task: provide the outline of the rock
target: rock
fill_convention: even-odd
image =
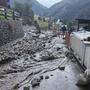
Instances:
[[[53,74],[50,75],[53,76]]]
[[[17,44],[22,44],[22,42],[20,41],[18,41]]]
[[[46,50],[45,50],[41,52],[41,58],[40,56],[41,60],[45,61],[49,60],[53,60],[57,58],[50,52]]]
[[[12,90],[15,90],[19,88],[19,84],[16,84],[13,88]]]
[[[19,66],[15,65],[10,66],[14,69],[18,69],[16,68]]]
[[[61,56],[60,54],[60,58],[64,58],[66,57],[62,54]]]
[[[19,52],[15,52],[16,55],[20,56]]]
[[[89,84],[90,82],[90,80],[89,82],[87,78],[86,78],[84,74],[80,74],[78,78],[78,80],[76,84],[78,86],[85,86]]]
[[[24,59],[27,60],[28,60],[28,56],[27,58]]]
[[[19,71],[15,70],[8,70],[10,69],[4,71],[6,72],[4,73],[8,74],[13,73],[17,73]]]
[[[60,54],[62,54],[62,51],[57,52]]]
[[[40,58],[45,61],[48,60],[54,60],[55,58],[53,55],[51,56],[44,56]]]
[[[45,79],[49,79],[49,76],[45,76]]]
[[[41,70],[37,70],[33,72],[33,75],[37,74],[43,71]],[[39,77],[38,79],[40,79]]]
[[[36,57],[35,53],[33,56],[34,57]]]
[[[48,43],[51,43],[51,40],[49,40]]]
[[[60,67],[59,65],[58,69],[63,70],[65,70],[65,67]]]
[[[5,56],[0,62],[0,64],[5,64],[15,59],[14,57]]]
[[[39,38],[45,38],[46,37],[45,34],[40,34]]]
[[[30,86],[26,86],[28,87],[24,87],[23,90],[30,90]]]
[[[5,76],[1,75],[0,74],[0,79],[5,78]]]
[[[68,78],[66,75],[65,78]]]
[[[40,85],[41,79],[42,78],[34,78],[31,82],[31,84],[33,88]]]
[[[33,81],[32,86],[33,88],[40,85],[40,82]]]
[[[39,76],[41,77],[39,78],[43,80],[43,76]]]
[[[57,47],[57,51],[58,51],[62,48]]]

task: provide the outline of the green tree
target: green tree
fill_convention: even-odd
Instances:
[[[29,24],[31,24],[33,22],[34,18],[34,13],[32,9],[32,7],[30,3],[29,4],[27,3],[22,4],[17,2],[15,2],[14,9],[16,11],[20,13],[20,17],[21,15],[24,21],[24,23]]]
[[[34,19],[34,14],[30,4],[26,3],[22,6],[24,7],[23,12],[23,18],[25,23],[28,24],[32,24],[32,23]]]
[[[23,5],[24,4],[18,3],[20,2],[15,2],[14,5],[14,10],[18,12],[18,14],[19,12],[21,17],[23,13],[24,8]]]
[[[30,4],[26,3],[25,3],[23,7],[24,7],[23,12],[23,16],[25,16],[31,18],[33,21],[34,17],[34,13],[32,9]]]

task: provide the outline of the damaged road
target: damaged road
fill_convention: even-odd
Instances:
[[[66,58],[65,53],[67,50],[65,47],[64,40],[54,35],[52,31],[43,31],[40,33],[38,33],[38,30],[33,26],[25,26],[23,27],[25,34],[26,35],[22,38],[7,44],[1,47],[0,48],[0,86],[0,90],[51,90],[49,89],[56,90],[87,90],[86,88],[84,89],[76,86],[75,84],[77,80],[77,75],[81,73],[81,71],[76,63],[70,62],[72,61]]]

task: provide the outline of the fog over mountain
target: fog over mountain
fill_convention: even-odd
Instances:
[[[62,0],[62,1],[54,5],[50,8],[49,9],[46,14],[46,16],[53,16],[53,17],[62,19],[66,21],[71,20],[73,20],[77,18],[86,18],[87,19],[88,18],[89,20],[90,16],[90,0]]]
[[[46,10],[47,12],[47,7],[46,7],[41,4],[36,0],[15,0],[16,2],[23,3],[21,4],[27,3],[33,6],[32,7],[32,8],[35,14],[43,15]],[[11,5],[13,8],[14,5],[13,0],[11,0]]]
[[[62,19],[66,21],[70,21],[75,19],[78,18],[88,18],[89,20],[90,16],[90,0],[63,0],[58,3],[54,4],[52,7],[48,8],[39,3],[37,0],[15,0],[18,1],[20,3],[28,3],[32,4],[32,8],[35,14],[38,14],[44,16],[51,16],[58,19],[58,18]],[[52,3],[52,0],[51,1]]]
[[[63,0],[36,0],[44,6],[49,8],[53,5]]]

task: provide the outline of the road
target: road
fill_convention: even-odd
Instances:
[[[7,45],[0,47],[0,62],[1,60],[0,69],[0,90],[89,90],[88,87],[78,87],[76,84],[78,79],[78,75],[83,72],[81,72],[80,68],[74,60],[74,62],[65,56],[65,51],[66,53],[67,49],[65,46],[64,41],[61,37],[60,39],[59,37],[54,35],[52,31],[43,31],[40,33],[39,34],[37,29],[33,26],[25,26],[23,27],[25,34],[26,35],[22,38],[7,44]],[[38,85],[35,85],[36,84]]]

